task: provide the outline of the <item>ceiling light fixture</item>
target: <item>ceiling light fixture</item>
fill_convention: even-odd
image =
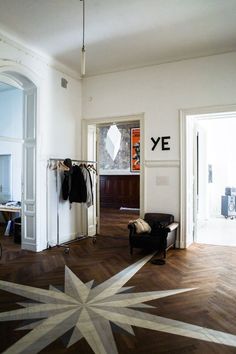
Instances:
[[[84,76],[85,74],[85,63],[86,59],[85,46],[84,42],[85,40],[85,0],[79,0],[83,2],[83,14],[82,18],[83,32],[82,42],[81,59],[81,76]]]

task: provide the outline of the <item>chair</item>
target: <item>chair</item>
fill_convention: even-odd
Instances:
[[[151,233],[136,233],[136,227],[134,223],[129,223],[128,227],[129,231],[129,240],[130,250],[131,256],[133,253],[133,248],[141,248],[159,251],[159,252],[163,253],[164,258],[166,258],[166,253],[168,249],[172,247],[175,248],[177,229],[179,224],[176,222],[174,222],[174,216],[170,214],[158,213],[145,213],[144,220],[151,226]]]

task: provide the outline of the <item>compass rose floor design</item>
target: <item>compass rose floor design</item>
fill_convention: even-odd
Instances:
[[[155,331],[168,333],[234,347],[236,353],[236,336],[231,334],[151,314],[144,311],[153,308],[145,302],[187,292],[194,292],[196,288],[176,289],[163,291],[137,292],[131,287],[124,286],[154,255],[148,255],[97,286],[92,281],[84,283],[67,267],[65,267],[65,275],[64,292],[52,286],[47,290],[13,283],[5,281],[0,281],[0,289],[27,298],[29,302],[20,302],[20,309],[0,313],[0,321],[8,321],[31,320],[31,323],[16,328],[20,330],[24,330],[29,332],[3,353],[31,353],[38,353],[54,341],[70,331],[70,337],[67,344],[68,348],[83,338],[85,339],[94,353],[99,354],[118,354],[117,346],[114,338],[111,324],[115,324],[130,335],[135,335],[133,327],[139,327]]]

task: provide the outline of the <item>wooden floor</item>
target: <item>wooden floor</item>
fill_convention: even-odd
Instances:
[[[222,332],[236,336],[236,248],[229,247],[193,244],[188,250],[169,250],[167,254],[167,261],[165,265],[159,266],[147,262],[137,271],[130,278],[124,286],[133,286],[130,293],[151,292],[191,288],[195,288],[193,290],[155,299],[144,303],[154,306],[150,308],[131,308],[143,313],[143,328],[141,323],[137,326],[133,326],[134,334],[128,333],[116,325],[112,325],[116,349],[106,352],[101,350],[96,353],[143,354],[155,354],[159,353],[178,354],[198,353],[205,354],[217,354],[236,353],[236,337],[219,334]],[[55,248],[38,253],[23,251],[10,238],[2,237],[3,255],[0,261],[0,280],[43,289],[47,289],[52,285],[63,290],[65,274],[65,264],[84,284],[94,279],[96,286],[147,256],[144,252],[135,249],[132,257],[129,253],[127,221],[137,217],[137,214],[129,214],[118,211],[102,212],[101,219],[101,235],[97,237],[97,242],[93,243],[91,239],[87,239],[71,244],[69,254],[65,254],[62,248]],[[17,330],[17,328],[27,325],[30,321],[13,319],[1,321],[1,315],[5,312],[22,308],[22,303],[26,301],[33,302],[25,297],[0,289],[0,352],[17,353],[37,353],[37,345],[43,345],[39,340],[30,346],[29,350],[19,351],[20,345],[6,351],[12,345],[28,334],[30,330]],[[69,332],[61,335],[50,344],[45,346],[39,353],[72,353],[91,354],[95,352],[83,337],[70,347],[66,348]],[[167,319],[179,321],[175,323],[177,332],[182,322],[187,323],[181,335],[173,334],[159,330],[147,329],[147,319],[149,315],[154,315],[158,322],[160,316]],[[199,326],[197,333],[206,333],[208,329],[219,331],[218,338],[224,337],[224,342],[230,345],[211,342],[214,336],[208,333],[209,341],[194,338],[186,336],[190,331],[191,325]],[[109,332],[103,322],[104,337],[109,337]],[[56,335],[52,330],[47,336]],[[127,275],[125,271],[123,277]]]
[[[117,237],[121,238],[125,237],[126,239],[128,234],[128,230],[127,226],[129,221],[132,220],[137,219],[139,216],[139,212],[135,210],[123,210],[108,208],[101,208],[100,213],[100,235]]]

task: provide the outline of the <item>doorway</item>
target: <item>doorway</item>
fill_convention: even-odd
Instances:
[[[127,235],[127,225],[129,220],[138,218],[140,207],[140,130],[139,121],[123,122],[97,125],[98,143],[97,155],[99,175],[99,187],[100,231],[100,235],[108,235],[107,229],[110,225],[114,225],[114,229],[113,236]],[[117,134],[118,141],[115,140],[116,136],[113,134]],[[119,146],[115,146],[116,141]]]
[[[143,134],[143,115],[138,116],[118,117],[103,119],[87,120],[83,120],[84,137],[85,137],[83,144],[87,151],[84,151],[84,159],[89,160],[97,160],[97,179],[96,190],[97,194],[96,201],[96,218],[93,219],[96,224],[96,234],[106,234],[106,224],[110,222],[111,218],[123,226],[119,233],[124,232],[127,236],[127,220],[132,218],[130,215],[136,218],[143,213],[143,171],[142,167],[143,155],[143,148],[142,144]],[[131,172],[131,159],[130,134],[132,127],[139,128],[140,138],[140,169],[139,173]],[[107,135],[109,128],[115,124],[122,137],[120,145],[116,156],[109,156],[106,146]],[[126,179],[131,177],[139,181],[135,184],[138,189],[139,198],[137,203],[137,197],[133,194],[133,200],[129,197],[124,197],[128,185]],[[88,218],[92,213],[88,210],[85,222],[88,230],[92,229],[89,224],[92,220]],[[135,187],[131,182],[130,192],[131,194]],[[120,169],[116,169],[120,162]]]
[[[4,169],[4,182],[8,175],[9,193],[0,201],[3,205],[1,209],[1,218],[4,213],[12,220],[13,216],[17,216],[17,243],[19,243],[19,248],[36,251],[36,94],[37,90],[35,85],[27,78],[19,73],[14,71],[2,70],[0,74],[0,123],[1,127],[0,146],[0,156],[9,155],[9,168],[6,172]],[[7,248],[3,244],[3,249]]]
[[[185,176],[181,170],[182,183],[185,177],[186,188],[181,190],[181,202],[185,196],[185,215],[186,247],[193,242],[217,245],[221,245],[236,246],[235,238],[236,222],[236,216],[235,199],[234,190],[236,193],[236,165],[233,146],[234,137],[234,133],[236,126],[236,112],[232,110],[224,112],[222,108],[222,112],[213,113],[191,114],[183,116],[182,125],[182,129],[185,125],[186,140],[185,138],[185,147],[182,151],[182,159],[184,150],[186,155]]]
[[[23,136],[23,91],[17,87],[3,82],[0,82],[0,149],[0,211],[1,233],[4,237],[6,242],[9,246],[13,247],[12,242],[17,243],[14,246],[15,249],[20,248],[21,240],[19,232],[15,233],[15,224],[21,224],[20,213],[21,209],[22,187],[22,183],[21,179],[22,173],[22,158]]]
[[[196,225],[194,235],[194,242],[208,244],[232,246],[236,246],[235,234],[236,228],[236,211],[235,207],[236,183],[236,163],[233,146],[234,138],[234,134],[236,127],[236,113],[235,116],[222,113],[222,117],[215,116],[200,118],[196,121],[196,128],[198,140],[197,149],[197,192],[195,197],[197,200],[197,206]]]

